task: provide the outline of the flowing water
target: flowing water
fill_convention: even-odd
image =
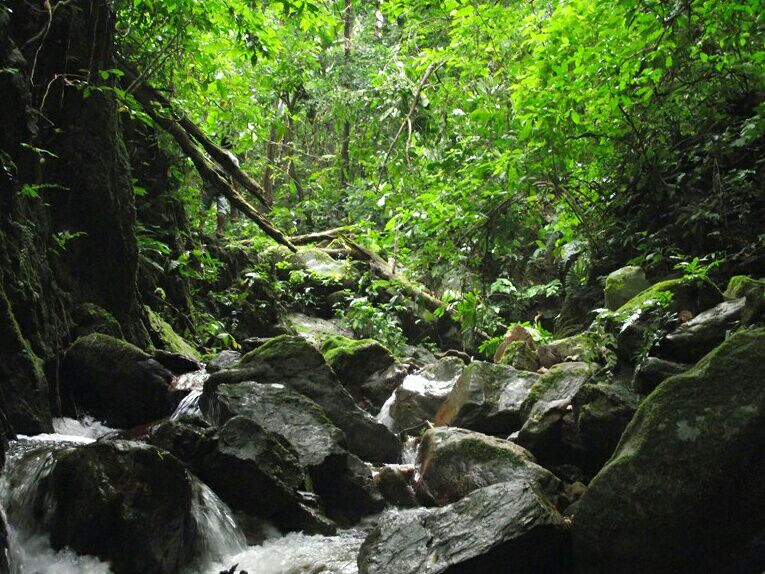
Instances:
[[[0,482],[0,503],[7,519],[12,574],[112,574],[109,564],[91,556],[79,556],[68,550],[56,551],[51,548],[45,526],[45,511],[42,517],[33,508],[38,485],[53,469],[57,450],[85,445],[117,432],[89,418],[78,421],[73,419],[56,419],[54,426],[57,433],[24,437],[10,443],[5,466]],[[247,547],[244,536],[227,506],[203,483],[195,481],[192,515],[196,521],[203,541],[196,550],[198,558],[182,574],[216,574],[237,564],[236,572],[243,570],[255,574],[357,574],[356,557],[366,534],[364,528],[342,531],[335,536],[309,536],[297,533],[274,537],[260,545]],[[182,410],[189,411],[198,401],[198,394]]]

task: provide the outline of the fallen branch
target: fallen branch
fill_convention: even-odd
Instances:
[[[295,236],[290,237],[290,241],[295,245],[305,245],[314,243],[318,243],[322,241],[336,239],[345,233],[353,229],[353,226],[345,226],[332,229]]]
[[[135,94],[139,89],[145,98],[157,103],[162,108],[171,113],[177,124],[202,146],[206,153],[216,162],[238,183],[251,193],[266,207],[270,209],[272,205],[268,199],[263,187],[242,170],[239,166],[239,162],[233,154],[212,142],[201,129],[183,114],[178,112],[169,100],[162,95],[159,91],[145,81],[124,61],[120,61],[119,66],[131,83],[131,88]]]
[[[159,125],[173,137],[186,155],[191,159],[199,175],[221,195],[227,198],[234,207],[251,219],[271,238],[294,252],[298,250],[287,236],[273,225],[270,220],[251,205],[219,172],[215,167],[204,155],[191,138],[185,129],[174,120],[164,116],[155,108],[156,101],[147,91],[145,86],[139,86],[133,95],[147,114]]]

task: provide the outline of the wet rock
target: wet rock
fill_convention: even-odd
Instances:
[[[128,428],[140,425],[169,415],[171,408],[169,393],[173,375],[153,358],[136,347],[124,341],[103,334],[92,334],[78,339],[65,354],[62,364],[62,394],[65,403],[92,415],[109,426],[117,428]]]
[[[320,348],[324,340],[337,336],[352,338],[354,334],[350,330],[344,327],[339,320],[314,317],[300,313],[290,313],[284,318],[285,328],[289,330],[289,334],[297,334],[304,338],[317,348]]]
[[[213,374],[205,383],[205,394],[210,395],[218,386],[249,381],[268,384],[281,384],[313,400],[324,410],[331,421],[346,434],[349,450],[366,460],[384,462],[396,461],[400,451],[400,442],[388,429],[359,407],[348,392],[340,384],[331,368],[327,366],[321,354],[305,340],[299,337],[282,336],[274,339],[244,356],[237,367]]]
[[[716,306],[701,313],[685,323],[661,340],[658,347],[657,354],[662,358],[683,363],[694,363],[722,342],[726,337],[729,331],[739,325],[746,303],[745,297],[720,303]]]
[[[411,484],[411,479],[414,472],[414,468],[410,466],[406,467],[399,465],[386,465],[380,469],[374,479],[375,485],[387,503],[398,508],[413,508],[419,506],[415,492]]]
[[[690,366],[663,359],[656,357],[648,356],[638,366],[635,372],[633,380],[633,389],[638,393],[646,395],[653,391],[657,386],[670,377],[680,374],[688,370]]]
[[[151,354],[155,360],[175,375],[181,375],[201,370],[203,365],[196,359],[181,354],[160,350],[156,350]]]
[[[756,567],[742,565],[762,541],[765,528],[765,482],[761,479],[765,470],[765,426],[761,423],[765,414],[765,328],[735,334],[686,373],[668,379],[641,404],[611,460],[595,478],[581,500],[574,522],[574,541],[580,573],[756,572],[763,568],[762,554]]]
[[[388,349],[378,342],[371,339],[356,340],[339,336],[334,336],[324,340],[321,351],[327,363],[333,370],[342,384],[360,405],[377,412],[406,375],[406,368],[400,365]]]
[[[201,356],[198,350],[182,337],[176,333],[170,324],[165,321],[162,317],[146,305],[144,308],[148,322],[148,329],[153,344],[158,348],[170,352],[186,356],[200,361]]]
[[[507,436],[521,427],[525,418],[523,407],[532,388],[540,379],[539,374],[516,370],[510,366],[474,361],[463,372],[436,415],[436,424],[454,426],[491,434]]]
[[[572,402],[577,393],[599,368],[596,364],[580,362],[557,364],[538,379],[529,391],[523,405],[523,411],[526,416],[516,442],[529,450],[544,464],[557,459],[562,443],[562,421],[565,415],[573,409]]]
[[[561,488],[560,481],[551,473],[536,464],[531,453],[510,441],[459,428],[435,428],[427,431],[423,436],[418,452],[419,478],[415,489],[421,501],[442,506],[455,502],[477,489],[502,482],[525,481],[548,496],[551,500],[555,500]]]
[[[214,373],[226,369],[234,367],[241,359],[241,353],[231,350],[223,350],[214,357],[207,365],[207,371],[210,373]]]
[[[611,273],[606,277],[605,288],[605,304],[608,309],[615,310],[619,308],[632,298],[650,287],[650,284],[646,278],[645,274],[641,268],[636,266],[626,266]]]
[[[405,377],[402,383],[385,403],[378,417],[392,431],[398,433],[405,432],[409,434],[418,432],[427,422],[435,419],[438,410],[454,386],[464,368],[464,364],[460,359],[453,357],[447,357],[431,363],[419,371]]]
[[[542,495],[523,480],[493,485],[477,490],[455,503],[438,509],[416,509],[385,514],[363,543],[358,560],[360,574],[413,574],[430,573],[471,574],[511,571],[518,574],[549,574],[569,572],[571,566],[567,536],[563,518]]]
[[[114,574],[150,573],[155,574],[174,574],[194,558],[194,548],[198,534],[191,512],[193,495],[192,478],[183,465],[173,456],[154,447],[121,441],[96,443],[86,446],[56,452],[57,463],[39,490],[36,502],[39,508],[52,508],[49,519],[50,541],[55,549],[70,548],[79,554],[89,554],[110,562]]]

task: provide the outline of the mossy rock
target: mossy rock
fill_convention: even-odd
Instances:
[[[521,480],[544,492],[553,500],[560,492],[560,481],[549,472],[536,464],[532,455],[523,448],[510,441],[463,429],[442,427],[427,430],[423,436],[418,451],[419,479],[416,486],[417,493],[424,502],[441,506],[455,502],[477,489],[501,482]]]
[[[339,261],[334,259],[324,251],[313,248],[301,249],[287,257],[286,261],[294,268],[305,271],[313,281],[327,285],[333,284],[342,286],[355,284],[352,267],[345,261]]]
[[[731,278],[724,293],[725,297],[729,299],[734,299],[742,297],[746,297],[746,307],[742,316],[742,321],[747,324],[762,320],[765,313],[765,279],[754,279],[750,277],[741,275]]]
[[[686,310],[697,312],[712,306],[721,300],[720,294],[710,285],[705,282],[692,281],[684,278],[663,280],[651,286],[635,296],[618,308],[616,312],[618,317],[625,320],[636,312],[664,300],[668,300],[668,307],[675,312]]]
[[[595,345],[592,335],[586,332],[556,340],[550,342],[539,346],[537,353],[540,366],[545,368],[549,368],[556,364],[568,361],[578,361],[596,353]]]
[[[765,527],[765,459],[762,446],[765,442],[765,383],[765,328],[738,332],[697,363],[689,372],[667,379],[640,405],[612,458],[594,480],[582,498],[574,522],[574,544],[582,573],[756,572],[762,570],[761,551],[759,564],[744,566],[762,544]]]
[[[613,310],[619,309],[623,305],[631,299],[651,286],[641,268],[636,266],[626,266],[611,273],[607,276],[605,284],[605,304],[608,309]]]
[[[111,426],[119,428],[129,428],[168,416],[170,408],[169,392],[173,374],[135,345],[106,335],[95,333],[78,339],[66,353],[62,362],[62,398],[66,412],[70,414],[77,414],[80,409]]]
[[[201,353],[182,337],[176,333],[170,324],[165,321],[162,317],[147,306],[144,307],[149,324],[149,329],[152,340],[157,347],[163,350],[187,356],[197,360],[201,360]]]
[[[94,333],[99,333],[111,336],[117,338],[124,338],[123,332],[119,322],[115,319],[113,315],[98,305],[91,303],[84,303],[77,306],[73,313],[73,319],[76,325],[74,332],[75,336],[78,337]]]

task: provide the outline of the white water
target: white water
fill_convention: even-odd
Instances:
[[[179,403],[176,409],[169,419],[173,421],[185,416],[202,416],[202,414],[199,406],[199,402],[202,394],[202,390],[193,390]]]

